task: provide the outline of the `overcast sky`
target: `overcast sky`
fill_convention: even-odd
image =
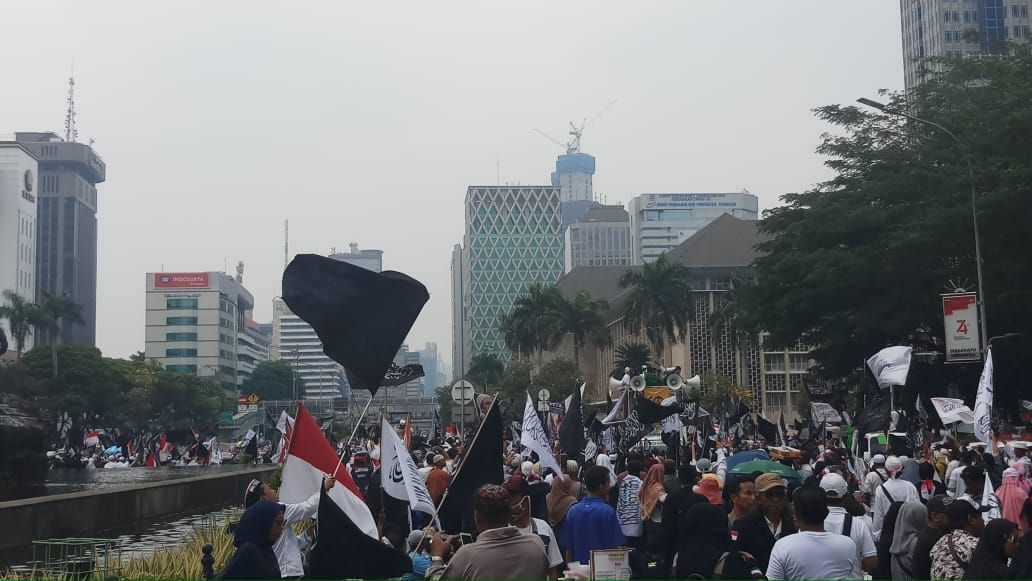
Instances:
[[[384,250],[384,267],[412,275],[429,286],[431,298],[407,341],[414,347],[437,341],[443,359],[451,360],[450,253],[463,234],[463,201],[467,185],[502,183],[547,184],[559,148],[531,130],[536,127],[564,141],[567,122],[592,116],[615,98],[619,100],[585,132],[581,148],[597,158],[595,190],[613,204],[645,192],[752,191],[764,209],[775,205],[782,194],[807,188],[830,175],[813,152],[827,126],[812,118],[811,108],[903,86],[898,1],[890,0],[603,2],[176,2],[172,3],[11,1],[3,4],[5,58],[0,59],[0,132],[62,130],[68,74],[74,65],[80,141],[92,138],[109,171],[99,190],[98,346],[108,356],[125,356],[144,348],[144,272],[232,270],[239,259],[245,262],[245,284],[256,297],[255,320],[268,321],[283,269],[283,220],[290,219],[290,253],[346,250],[349,242]]]

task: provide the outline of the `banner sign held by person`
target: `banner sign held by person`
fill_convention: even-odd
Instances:
[[[534,409],[533,402],[528,392],[521,432],[520,443],[527,448],[538,455],[542,468],[550,468],[561,478],[562,472],[550,449],[547,436]]]
[[[887,388],[891,386],[905,386],[912,355],[912,346],[895,346],[883,349],[868,359],[866,363],[874,375],[880,388]]]
[[[839,413],[838,413],[831,404],[820,402],[811,402],[812,415],[814,422],[840,423],[844,420]]]
[[[938,397],[931,397],[931,401],[942,423],[946,425],[957,422],[968,424],[974,423],[974,417],[973,412],[961,399]]]
[[[426,487],[425,481],[407,449],[385,417],[381,427],[382,439],[381,472],[383,489],[388,494],[396,499],[408,501],[412,508],[432,515],[435,511],[434,503]]]
[[[977,308],[977,293],[954,293],[941,295],[945,334],[946,358],[946,363],[959,363],[980,360],[980,332]]]

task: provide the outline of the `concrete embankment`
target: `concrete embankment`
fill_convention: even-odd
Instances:
[[[172,515],[221,507],[231,503],[242,502],[244,488],[252,478],[262,478],[275,466],[256,466],[252,469],[218,473],[164,481],[120,486],[108,488],[0,502],[0,548],[0,552],[28,545],[35,540],[70,537],[98,537],[105,531],[122,528]]]

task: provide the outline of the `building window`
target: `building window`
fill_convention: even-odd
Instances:
[[[166,366],[166,370],[173,373],[190,374],[196,375],[197,371],[197,365],[170,365]]]
[[[198,317],[194,316],[181,316],[177,317],[166,317],[166,325],[169,326],[192,325],[196,325],[198,322]]]
[[[180,348],[178,349],[166,349],[166,357],[170,358],[179,357],[197,357],[197,349],[193,348]]]
[[[170,342],[183,341],[197,341],[197,332],[178,332],[176,333],[166,333],[166,341]]]
[[[232,337],[220,333],[219,338],[220,336],[220,342],[231,345],[235,343]]]
[[[166,310],[185,309],[198,309],[198,299],[194,298],[179,298],[177,299],[167,299],[166,304]]]
[[[807,354],[789,354],[789,370],[795,372],[806,372],[810,367],[810,356]]]
[[[784,354],[780,353],[764,353],[764,367],[767,372],[781,372],[785,371],[785,365]]]
[[[234,353],[230,351],[224,349],[220,349],[220,357],[223,359],[232,360],[230,361],[237,359]]]

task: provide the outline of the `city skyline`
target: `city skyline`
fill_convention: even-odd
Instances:
[[[111,170],[98,194],[98,346],[109,356],[126,356],[144,348],[142,272],[222,270],[244,260],[259,322],[270,321],[282,271],[283,219],[291,220],[290,251],[327,253],[354,240],[387,253],[386,269],[402,271],[428,284],[432,298],[406,341],[410,346],[436,341],[443,355],[451,354],[450,252],[463,233],[462,201],[468,184],[546,184],[560,150],[532,131],[533,127],[561,137],[568,122],[591,115],[615,98],[619,102],[585,132],[581,149],[598,159],[593,189],[611,204],[656,191],[733,191],[746,187],[760,196],[760,210],[776,205],[778,195],[804,189],[830,175],[813,150],[826,126],[812,117],[811,108],[903,86],[899,4],[893,1],[836,6],[813,2],[783,6],[744,2],[727,5],[661,4],[645,12],[616,4],[592,5],[590,12],[570,6],[530,5],[513,8],[474,5],[410,6],[388,40],[365,25],[387,20],[387,11],[376,7],[329,7],[317,16],[275,5],[248,5],[249,27],[226,29],[242,5],[219,6],[171,11],[115,3],[98,7],[17,5],[7,9],[19,21],[46,21],[51,35],[42,46],[27,28],[11,31],[13,42],[39,48],[0,65],[5,81],[33,90],[0,94],[0,133],[61,130],[68,74],[74,64],[80,142],[93,139]],[[711,24],[730,8],[741,16],[741,35],[731,42]],[[550,40],[533,47],[503,39],[529,33]],[[583,66],[564,69],[561,54]],[[527,84],[526,91],[510,91],[516,82]]]

